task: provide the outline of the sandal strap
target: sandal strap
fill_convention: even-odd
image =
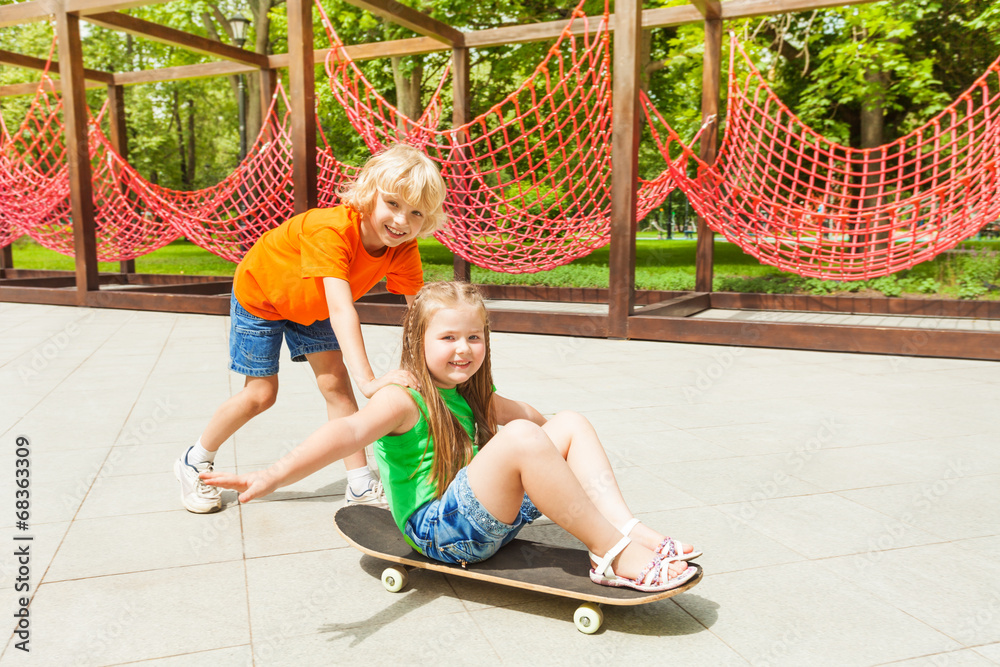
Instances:
[[[622,527],[620,532],[624,535],[629,535],[632,530],[642,521],[636,518],[632,518]]]
[[[623,536],[621,540],[615,545],[600,559],[594,559],[597,561],[594,570],[598,575],[604,575],[614,559],[623,551],[632,540],[627,536]]]
[[[677,547],[677,543],[670,537],[666,537],[659,545],[656,550],[657,553],[662,553],[664,547],[669,547],[667,554],[664,554],[664,558],[674,558],[681,555]]]
[[[638,585],[644,585],[647,575],[652,571],[651,583],[659,580],[662,584],[664,581],[662,578],[662,568],[664,561],[660,555],[656,554],[654,557],[639,574],[633,581]]]

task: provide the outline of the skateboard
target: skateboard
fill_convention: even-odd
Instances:
[[[334,515],[335,528],[347,542],[365,554],[397,564],[386,568],[381,577],[383,585],[389,592],[399,592],[408,584],[408,570],[423,569],[569,598],[582,602],[574,614],[574,623],[581,632],[593,635],[603,624],[603,612],[600,605],[640,605],[668,598],[689,590],[701,580],[703,573],[700,567],[693,578],[680,587],[665,592],[649,593],[623,588],[603,587],[593,583],[589,577],[590,563],[587,551],[580,548],[569,548],[516,538],[483,563],[455,565],[429,559],[412,549],[405,541],[388,510],[372,506],[352,505],[340,508]]]

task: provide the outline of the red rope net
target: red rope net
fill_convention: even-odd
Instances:
[[[280,100],[288,108],[285,92],[279,85],[259,136],[238,168],[219,184],[197,191],[177,191],[147,182],[113,149],[109,138],[100,129],[99,118],[90,121],[89,137],[97,232],[97,254],[100,261],[121,261],[147,254],[183,235],[198,246],[236,263],[261,234],[294,215],[291,142],[288,111],[279,117],[276,106]],[[25,232],[43,246],[69,256],[75,254],[60,99],[47,76],[16,135],[5,135],[0,156],[0,245],[6,245]],[[357,171],[335,159],[326,143],[318,152],[319,205],[334,206],[337,189]]]
[[[688,177],[686,160],[672,163],[672,172],[696,211],[716,230],[760,261],[800,275],[839,280],[859,280],[888,275],[927,260],[961,242],[1000,214],[998,168],[1000,157],[1000,60],[994,63],[958,100],[922,127],[896,141],[874,149],[852,149],[827,140],[803,124],[769,89],[765,80],[733,36],[731,54],[727,127],[716,162],[708,167],[668,129],[670,141],[677,141],[697,167],[697,176]],[[741,80],[735,71],[737,52],[750,71]]]
[[[450,223],[435,236],[454,253],[478,266],[506,273],[538,272],[565,264],[609,242],[611,159],[611,81],[607,8],[594,32],[580,4],[555,44],[535,70],[513,93],[465,125],[442,131],[426,121],[440,117],[440,84],[421,120],[409,120],[379,95],[342,48],[342,43],[326,16],[322,15],[332,46],[326,63],[332,92],[348,113],[348,118],[372,151],[379,150],[388,141],[404,140],[422,148],[439,163],[448,187],[446,207]],[[640,183],[639,219],[661,203],[674,187],[669,170],[652,180]],[[582,36],[574,34],[583,23]]]

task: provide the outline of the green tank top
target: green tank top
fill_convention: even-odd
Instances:
[[[425,418],[427,408],[422,396],[413,388],[406,388],[420,410],[420,416],[412,428],[403,434],[385,436],[374,443],[374,453],[388,503],[394,519],[410,546],[417,548],[405,534],[404,527],[411,515],[422,506],[436,497],[436,489],[429,479],[433,463],[434,445],[428,433],[428,424]],[[471,439],[475,440],[475,420],[471,407],[456,389],[438,389],[445,404],[454,415]],[[473,456],[479,449],[473,444]]]

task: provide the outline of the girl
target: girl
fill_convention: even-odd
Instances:
[[[419,391],[395,385],[380,389],[359,413],[325,424],[297,448],[266,470],[245,474],[203,473],[201,477],[209,485],[238,490],[241,503],[269,494],[375,441],[376,457],[392,515],[408,543],[429,558],[451,563],[485,561],[542,512],[583,542],[591,553],[591,580],[600,585],[628,587],[651,592],[676,588],[691,579],[698,571],[685,562],[701,554],[656,532],[634,520],[622,497],[604,449],[589,421],[575,413],[560,413],[548,421],[531,406],[494,394],[489,351],[489,330],[486,306],[475,288],[466,283],[436,283],[425,286],[415,298],[404,320],[402,367],[417,379]]]

